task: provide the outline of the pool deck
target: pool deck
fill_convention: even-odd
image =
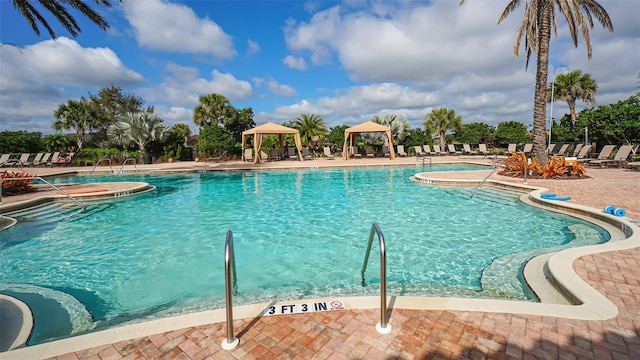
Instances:
[[[572,267],[578,276],[618,307],[618,314],[604,321],[496,311],[450,310],[437,307],[423,309],[389,308],[391,333],[379,334],[374,327],[381,317],[376,307],[291,315],[239,317],[234,323],[235,333],[241,344],[233,350],[223,350],[221,344],[226,337],[226,323],[216,320],[193,326],[184,326],[176,319],[172,326],[171,319],[150,324],[151,330],[157,324],[157,331],[143,334],[132,329],[99,346],[79,344],[82,337],[68,339],[65,343],[75,350],[53,349],[55,343],[38,347],[42,351],[38,357],[27,348],[0,354],[1,359],[50,357],[58,359],[366,359],[490,358],[495,359],[640,359],[640,243],[626,249],[583,255],[573,260]],[[587,169],[588,180],[551,180],[529,179],[526,185],[543,187],[560,196],[571,196],[569,203],[584,205],[600,211],[607,205],[624,208],[629,220],[640,221],[640,172],[617,169]],[[387,159],[330,160],[320,159],[302,162],[286,161],[255,165],[234,161],[226,163],[207,163],[181,162],[169,164],[137,165],[136,170],[153,171],[188,171],[192,170],[317,167],[416,164],[416,157]],[[452,177],[479,180],[488,174],[489,170],[437,174],[438,179]],[[70,171],[90,171],[90,168],[27,168],[28,173],[42,175]],[[465,161],[489,162],[481,157],[445,157],[433,157],[433,163]],[[493,174],[490,179],[521,184],[523,180]],[[3,197],[3,205],[20,200]],[[124,166],[126,171],[133,170],[133,166]]]

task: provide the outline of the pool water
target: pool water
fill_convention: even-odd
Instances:
[[[434,166],[314,170],[198,173],[171,175],[135,175],[96,177],[81,176],[57,182],[144,181],[156,186],[156,190],[145,194],[91,205],[85,214],[77,214],[77,208],[57,204],[16,214],[19,224],[0,233],[1,292],[20,297],[55,298],[67,312],[77,314],[85,307],[89,316],[72,315],[72,330],[35,331],[31,344],[66,335],[135,320],[224,307],[224,247],[226,231],[233,230],[239,291],[234,304],[321,297],[378,294],[379,259],[373,255],[368,264],[366,288],[361,286],[360,272],[372,223],[377,221],[386,238],[388,295],[495,297],[535,300],[519,279],[519,270],[527,259],[546,250],[607,241],[607,232],[593,225],[573,218],[533,208],[517,201],[518,195],[487,189],[471,199],[471,188],[426,186],[408,180],[417,172],[448,169]],[[594,235],[587,239],[576,239],[572,227],[579,226]],[[495,288],[504,283],[513,284],[509,289]],[[379,250],[376,242],[371,255]]]

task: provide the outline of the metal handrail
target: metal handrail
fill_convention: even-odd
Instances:
[[[63,190],[43,179],[42,177],[38,176],[34,176],[32,177],[9,178],[6,178],[0,179],[0,204],[2,201],[2,190],[1,184],[2,186],[2,181],[21,180],[30,180],[37,179],[43,182],[56,190],[60,192],[68,198],[72,200],[81,206],[83,209],[86,208],[86,204],[78,200]]]
[[[96,163],[90,173],[90,175],[93,175],[94,170],[96,169],[99,164],[106,160],[107,160],[109,164],[110,169],[113,173],[112,163],[110,158],[103,157],[102,159],[101,159],[97,162]]]
[[[495,162],[494,161],[493,166],[494,169],[486,176],[480,182],[473,190],[471,194],[470,198],[473,198],[475,191],[491,176],[500,168],[499,162]]]
[[[123,168],[125,165],[129,160],[133,160],[134,166],[134,168],[138,169],[137,168],[137,163],[135,158],[128,158],[124,160],[120,168],[117,173],[117,175],[121,175],[123,170]]]
[[[225,340],[223,340],[222,345],[223,349],[228,350],[235,348],[239,343],[239,339],[233,336],[233,319],[232,298],[233,294],[237,294],[237,282],[236,269],[232,231],[230,230],[226,234],[225,249],[225,290],[226,312],[227,335]]]
[[[365,275],[373,240],[374,234],[378,236],[380,251],[380,323],[376,325],[376,329],[379,333],[386,334],[391,331],[391,327],[387,321],[387,304],[386,297],[387,293],[386,270],[386,248],[384,236],[377,223],[374,222],[371,229],[366,252],[361,274],[363,288],[365,285]]]

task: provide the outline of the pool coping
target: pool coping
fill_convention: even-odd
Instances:
[[[582,218],[593,218],[598,220],[598,226],[609,224],[609,229],[619,231],[627,237],[602,244],[573,248],[553,253],[545,263],[554,283],[576,305],[542,303],[494,299],[476,299],[441,297],[388,296],[389,310],[398,309],[472,311],[534,315],[586,320],[608,320],[619,314],[617,306],[577,275],[573,268],[573,262],[582,256],[611,251],[625,250],[640,246],[640,233],[637,226],[626,219],[607,214],[599,210],[587,206],[540,198],[546,188],[504,182],[490,179],[485,182],[494,186],[510,188],[528,192],[528,199],[536,206]],[[130,324],[18,349],[2,353],[3,359],[38,358],[55,356],[84,349],[183,328],[215,323],[224,322],[226,317],[226,309],[223,308]],[[261,317],[265,308],[270,305],[289,304],[299,304],[311,302],[336,300],[334,298],[303,299],[302,300],[252,304],[233,307],[235,319]],[[340,297],[347,310],[358,309],[375,309],[380,307],[380,296]],[[467,185],[478,184],[480,180],[458,180],[421,177],[416,174],[419,183],[434,185]],[[390,327],[394,320],[390,315]]]

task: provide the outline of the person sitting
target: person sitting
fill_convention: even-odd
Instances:
[[[67,155],[63,157],[64,156],[59,156],[55,163],[66,164],[70,163],[71,159],[70,155],[67,154]]]

